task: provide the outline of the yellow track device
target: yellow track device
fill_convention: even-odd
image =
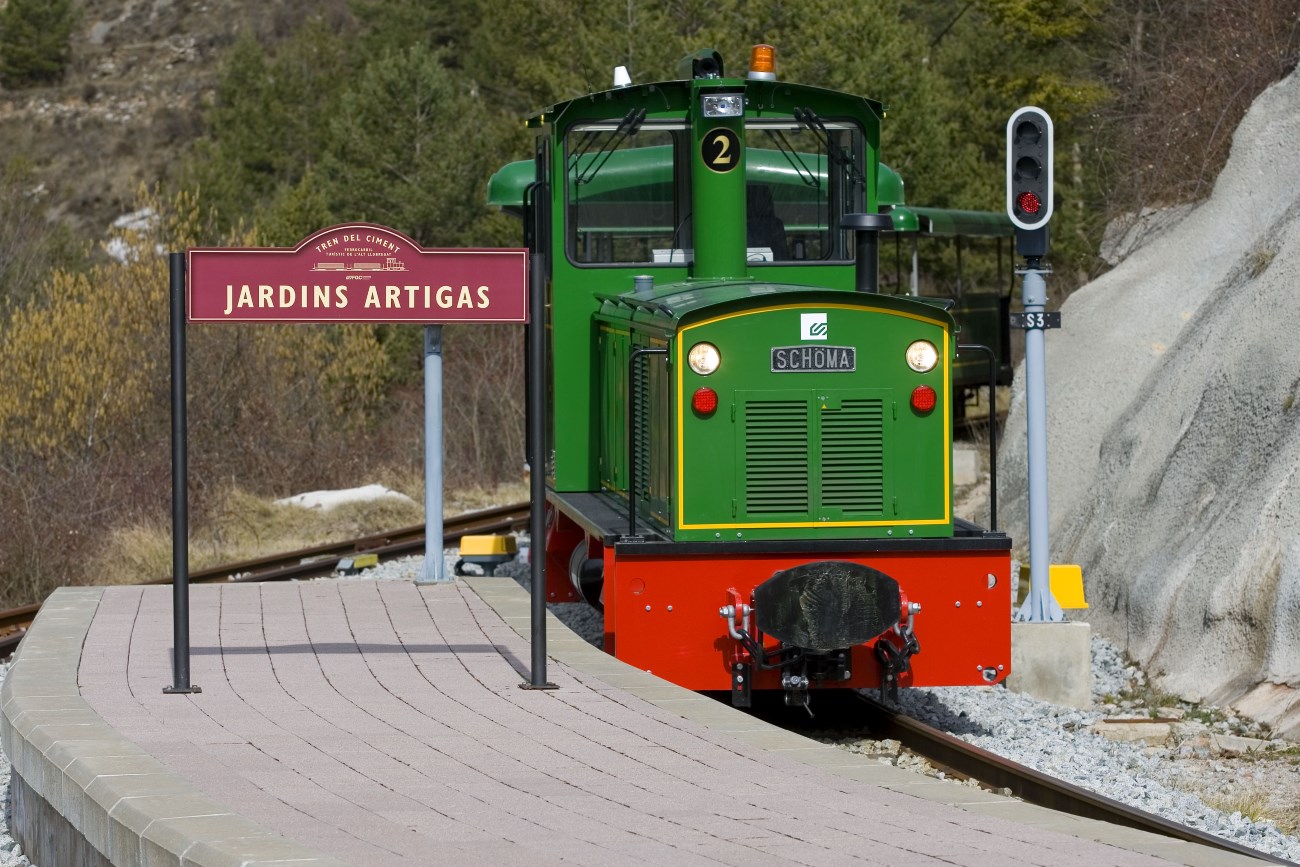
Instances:
[[[459,558],[455,564],[454,571],[456,575],[465,575],[463,568],[466,563],[479,565],[487,576],[494,575],[496,567],[515,559],[517,555],[517,544],[514,536],[506,535],[477,535],[461,537],[459,549]]]

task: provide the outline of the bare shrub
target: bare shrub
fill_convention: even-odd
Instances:
[[[144,194],[140,211],[156,215],[128,238],[122,260],[102,263],[86,272],[57,271],[30,300],[9,312],[9,336],[0,346],[0,462],[5,507],[0,510],[0,598],[34,602],[55,586],[94,578],[85,567],[89,539],[103,539],[111,528],[138,522],[166,522],[170,500],[170,400],[167,261],[155,249],[185,249],[200,233],[202,218],[194,199],[182,196],[168,203]],[[187,328],[189,344],[189,493],[194,526],[202,526],[234,481],[261,488],[260,493],[290,494],[295,489],[355,484],[356,472],[390,462],[369,447],[388,391],[389,362],[371,326],[225,327]]]
[[[471,326],[450,326],[445,329],[444,365],[445,381],[444,415],[446,431],[444,437],[445,471],[449,483],[462,486],[483,485],[489,486],[518,480],[524,460],[524,374],[525,366],[522,326],[475,325]]]
[[[53,462],[6,452],[0,464],[0,594],[0,609],[40,601],[59,585],[94,583],[98,574],[85,566],[93,551],[101,545],[105,528],[118,523],[135,523],[166,512],[169,503],[166,453],[158,460],[138,460],[117,454],[81,455]]]
[[[32,294],[54,261],[75,258],[66,230],[48,225],[42,212],[48,206],[46,186],[38,182],[30,164],[22,158],[11,158],[0,170],[0,300],[7,305],[21,304]]]
[[[1097,141],[1112,143],[1099,154],[1109,217],[1204,198],[1227,159],[1232,136],[1242,116],[1260,91],[1292,70],[1300,56],[1300,15],[1294,0],[1217,0],[1211,3],[1185,3],[1168,0],[1126,0],[1113,6],[1108,18],[1110,42],[1103,56],[1104,75],[1116,98],[1095,116]]]

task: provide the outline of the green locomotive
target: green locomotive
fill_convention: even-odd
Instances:
[[[953,517],[952,425],[957,326],[943,304],[877,292],[879,234],[896,228],[880,193],[880,103],[858,96],[775,80],[767,46],[758,46],[747,77],[726,77],[721,57],[709,50],[684,59],[678,81],[626,85],[556,105],[528,120],[538,137],[521,208],[535,273],[545,277],[550,436],[544,462],[548,485],[547,592],[552,601],[584,599],[604,610],[606,651],[693,690],[730,690],[736,704],[748,704],[752,689],[783,689],[789,702],[802,705],[815,688],[993,683],[1005,678],[1010,666],[1009,539]],[[522,169],[514,164],[494,177],[492,197],[501,202]]]

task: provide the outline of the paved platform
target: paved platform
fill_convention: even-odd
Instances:
[[[550,691],[523,690],[529,658],[529,598],[511,579],[478,578],[427,586],[377,581],[195,587],[192,592],[192,679],[202,694],[164,695],[170,682],[171,588],[64,588],[50,597],[21,648],[4,684],[0,736],[14,766],[15,833],[40,867],[101,864],[135,867],[506,865],[882,864],[1065,865],[1250,864],[1256,861],[1109,825],[1068,817],[975,789],[919,776],[794,735],[614,661],[550,620]]]

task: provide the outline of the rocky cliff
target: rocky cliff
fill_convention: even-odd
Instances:
[[[1300,165],[1293,152],[1300,137],[1300,76],[1294,74],[1261,93],[1235,134],[1232,154],[1209,199],[1174,220],[1106,275],[1074,293],[1062,307],[1063,328],[1047,334],[1050,534],[1052,561],[1082,564],[1094,629],[1123,646],[1157,678],[1157,685],[1191,699],[1230,704],[1300,738],[1300,393],[1300,354],[1291,342],[1300,328]],[[1028,546],[1023,367],[1017,380],[999,464],[1004,523],[1019,545]]]

